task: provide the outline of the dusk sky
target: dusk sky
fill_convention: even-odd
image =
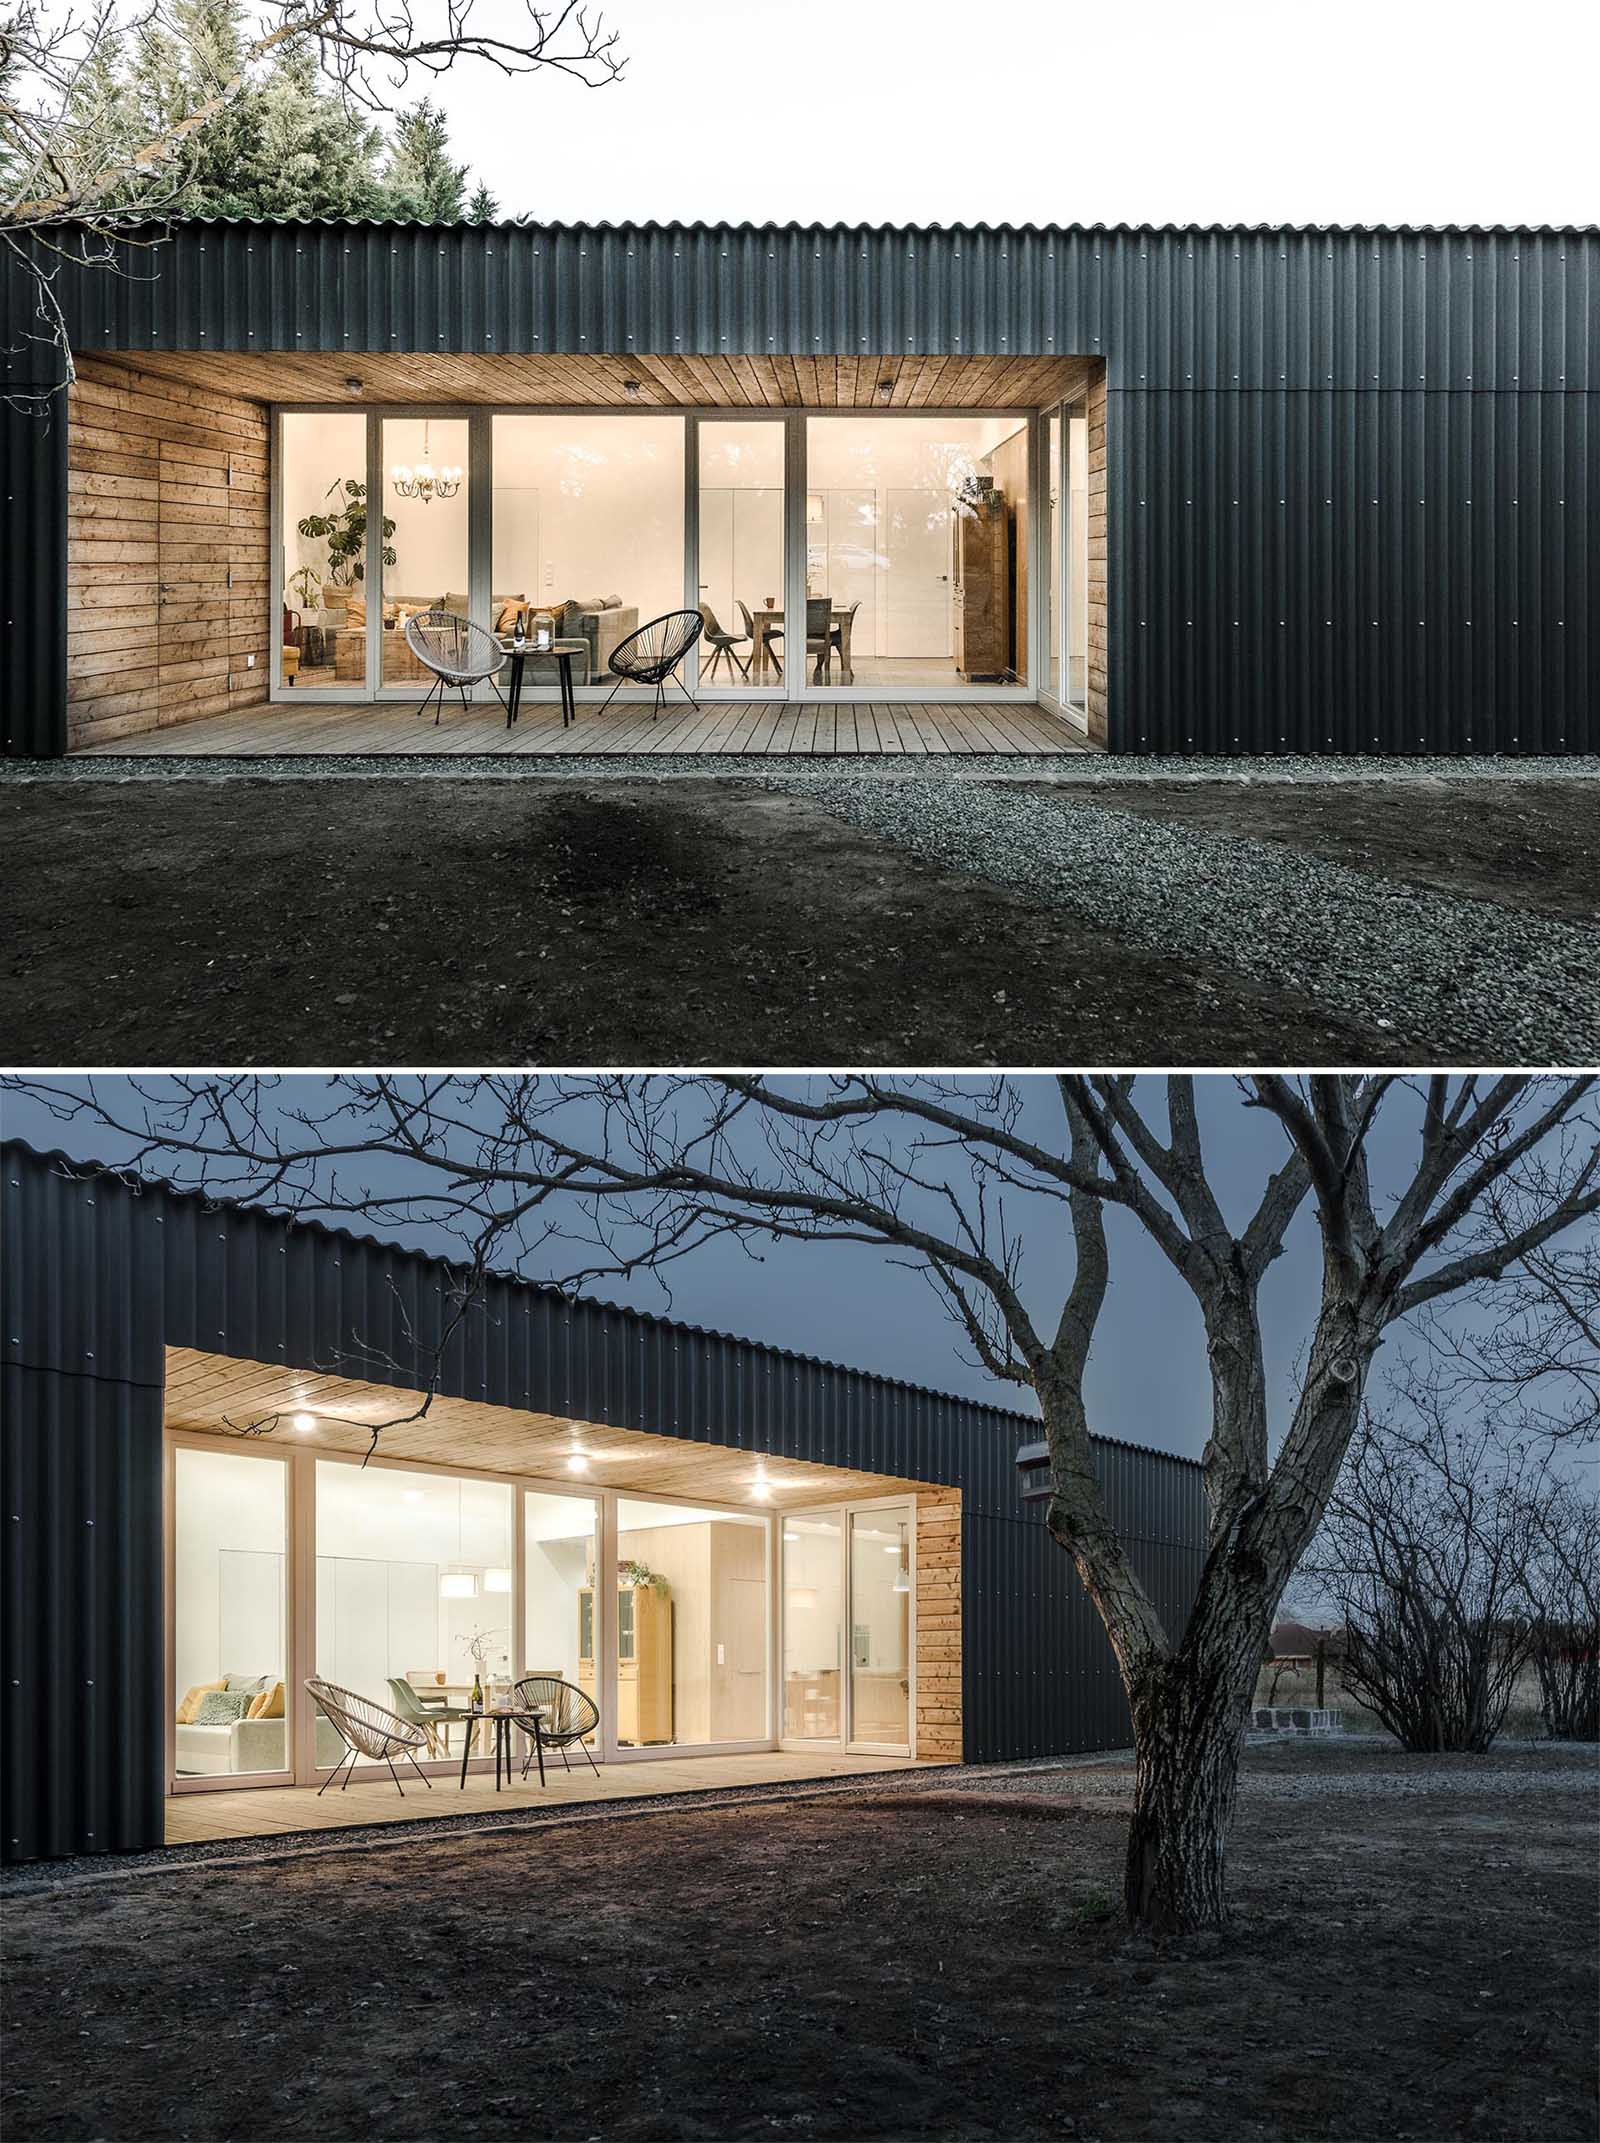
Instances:
[[[1028,1395],[994,1381],[966,1356],[965,1344],[926,1283],[878,1250],[849,1245],[763,1244],[759,1262],[731,1240],[721,1239],[671,1269],[671,1299],[651,1277],[606,1281],[591,1292],[682,1320],[1005,1405],[1032,1408]],[[1108,1435],[1198,1457],[1207,1431],[1208,1392],[1202,1334],[1192,1300],[1135,1222],[1112,1207],[1113,1282],[1091,1371],[1095,1427]],[[1247,1107],[1233,1079],[1218,1074],[1198,1081],[1210,1175],[1231,1218],[1242,1223],[1287,1146],[1275,1119]],[[1288,1397],[1296,1357],[1315,1307],[1318,1283],[1316,1229],[1307,1205],[1264,1289],[1270,1367],[1281,1403]],[[1037,1318],[1053,1321],[1072,1265],[1062,1212],[1053,1200],[1016,1201],[1024,1237],[1024,1290]],[[129,1147],[83,1122],[58,1123],[31,1097],[9,1093],[3,1100],[6,1133],[87,1158],[123,1160]],[[1380,1190],[1411,1163],[1417,1119],[1415,1097],[1405,1091],[1387,1105],[1374,1142],[1374,1180]],[[1042,1142],[1059,1142],[1062,1122],[1053,1079],[1023,1078],[1028,1130]],[[373,1192],[400,1193],[411,1185],[405,1164],[362,1160],[361,1178]],[[362,1224],[364,1230],[441,1249],[444,1237],[429,1228]],[[304,1104],[318,1099],[321,1081],[293,1078],[277,1089],[286,1100]],[[1147,1111],[1162,1108],[1160,1082],[1151,1078],[1139,1086]],[[529,1278],[547,1278],[564,1268],[549,1257],[524,1268]],[[105,1079],[99,1089],[107,1101],[123,1098],[120,1082]]]

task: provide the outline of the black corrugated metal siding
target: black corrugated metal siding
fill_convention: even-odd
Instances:
[[[63,397],[54,397],[40,414],[26,401],[26,375],[0,382],[0,682],[0,747],[7,756],[58,756],[66,742],[67,582],[67,407]],[[4,399],[7,390],[18,396],[16,403]]]
[[[80,273],[62,287],[76,343],[93,350],[744,354],[1102,356],[1109,380],[1109,745],[1123,751],[1578,751],[1600,744],[1600,631],[1594,620],[1600,238],[1590,230],[937,229],[292,225],[220,222],[178,226],[155,274]]]
[[[6,1858],[132,1849],[161,1842],[164,1748],[161,1495],[164,1348],[169,1345],[399,1382],[429,1351],[443,1313],[445,1274],[433,1260],[363,1238],[91,1170],[11,1144],[0,1177],[0,1304],[4,1304],[6,1557],[4,1828]],[[447,1356],[442,1389],[452,1395],[960,1487],[963,1501],[964,1738],[974,1762],[1122,1744],[1128,1719],[1108,1644],[1068,1560],[1018,1493],[1014,1453],[1037,1425],[1011,1412],[605,1305],[576,1302],[505,1279],[494,1281]],[[1191,1463],[1108,1442],[1098,1449],[1109,1502],[1165,1615],[1181,1626],[1204,1555],[1200,1471]]]

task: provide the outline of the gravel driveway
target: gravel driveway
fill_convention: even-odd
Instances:
[[[921,775],[886,781],[828,766],[788,764],[759,777],[929,861],[1013,887],[1169,958],[1219,964],[1252,981],[1310,998],[1344,1017],[1396,1034],[1434,1057],[1534,1065],[1591,1063],[1600,1057],[1600,932],[1491,903],[1396,883],[1275,843],[1172,826],[1096,803]]]

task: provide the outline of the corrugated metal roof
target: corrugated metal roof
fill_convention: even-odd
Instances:
[[[621,1318],[654,1332],[694,1338],[749,1351],[798,1368],[862,1380],[891,1393],[975,1408],[1031,1439],[1038,1431],[1038,1417],[1020,1410],[773,1345],[744,1336],[667,1317],[587,1294],[575,1297],[550,1284],[531,1280],[514,1270],[494,1268],[485,1275],[491,1281],[549,1301],[581,1304],[586,1309]],[[8,1156],[14,1152],[80,1181],[95,1176],[111,1177],[136,1193],[158,1191],[170,1199],[210,1212],[230,1211],[255,1217],[268,1217],[324,1239],[414,1259],[448,1271],[452,1261],[388,1238],[278,1211],[258,1201],[233,1197],[216,1197],[157,1176],[95,1160],[76,1159],[59,1149],[37,1149],[26,1140],[10,1139],[0,1149]],[[1197,1460],[1113,1437],[1096,1435],[1095,1442],[1197,1468]]]
[[[400,217],[364,216],[298,218],[216,214],[168,219],[172,226],[290,225],[303,228],[402,227],[431,230],[538,231],[553,235],[564,232],[714,235],[795,235],[905,237],[962,235],[1029,238],[1081,235],[1213,236],[1237,235],[1425,237],[1432,236],[1575,236],[1600,234],[1600,224],[1403,224],[1139,223],[991,224],[986,222],[941,224],[758,222],[601,221],[594,223],[543,223],[534,216],[499,218],[479,224],[456,219],[429,221]]]

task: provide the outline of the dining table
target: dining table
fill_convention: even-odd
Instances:
[[[751,610],[753,644],[750,665],[750,680],[756,684],[764,683],[769,669],[781,677],[782,663],[777,651],[769,645],[772,633],[784,634],[785,612],[781,607],[774,606]],[[832,646],[831,635],[837,632],[842,684],[848,685],[854,682],[851,655],[852,630],[857,605],[830,604],[830,641],[817,655],[812,682],[818,684],[825,682],[825,670],[831,659]]]

